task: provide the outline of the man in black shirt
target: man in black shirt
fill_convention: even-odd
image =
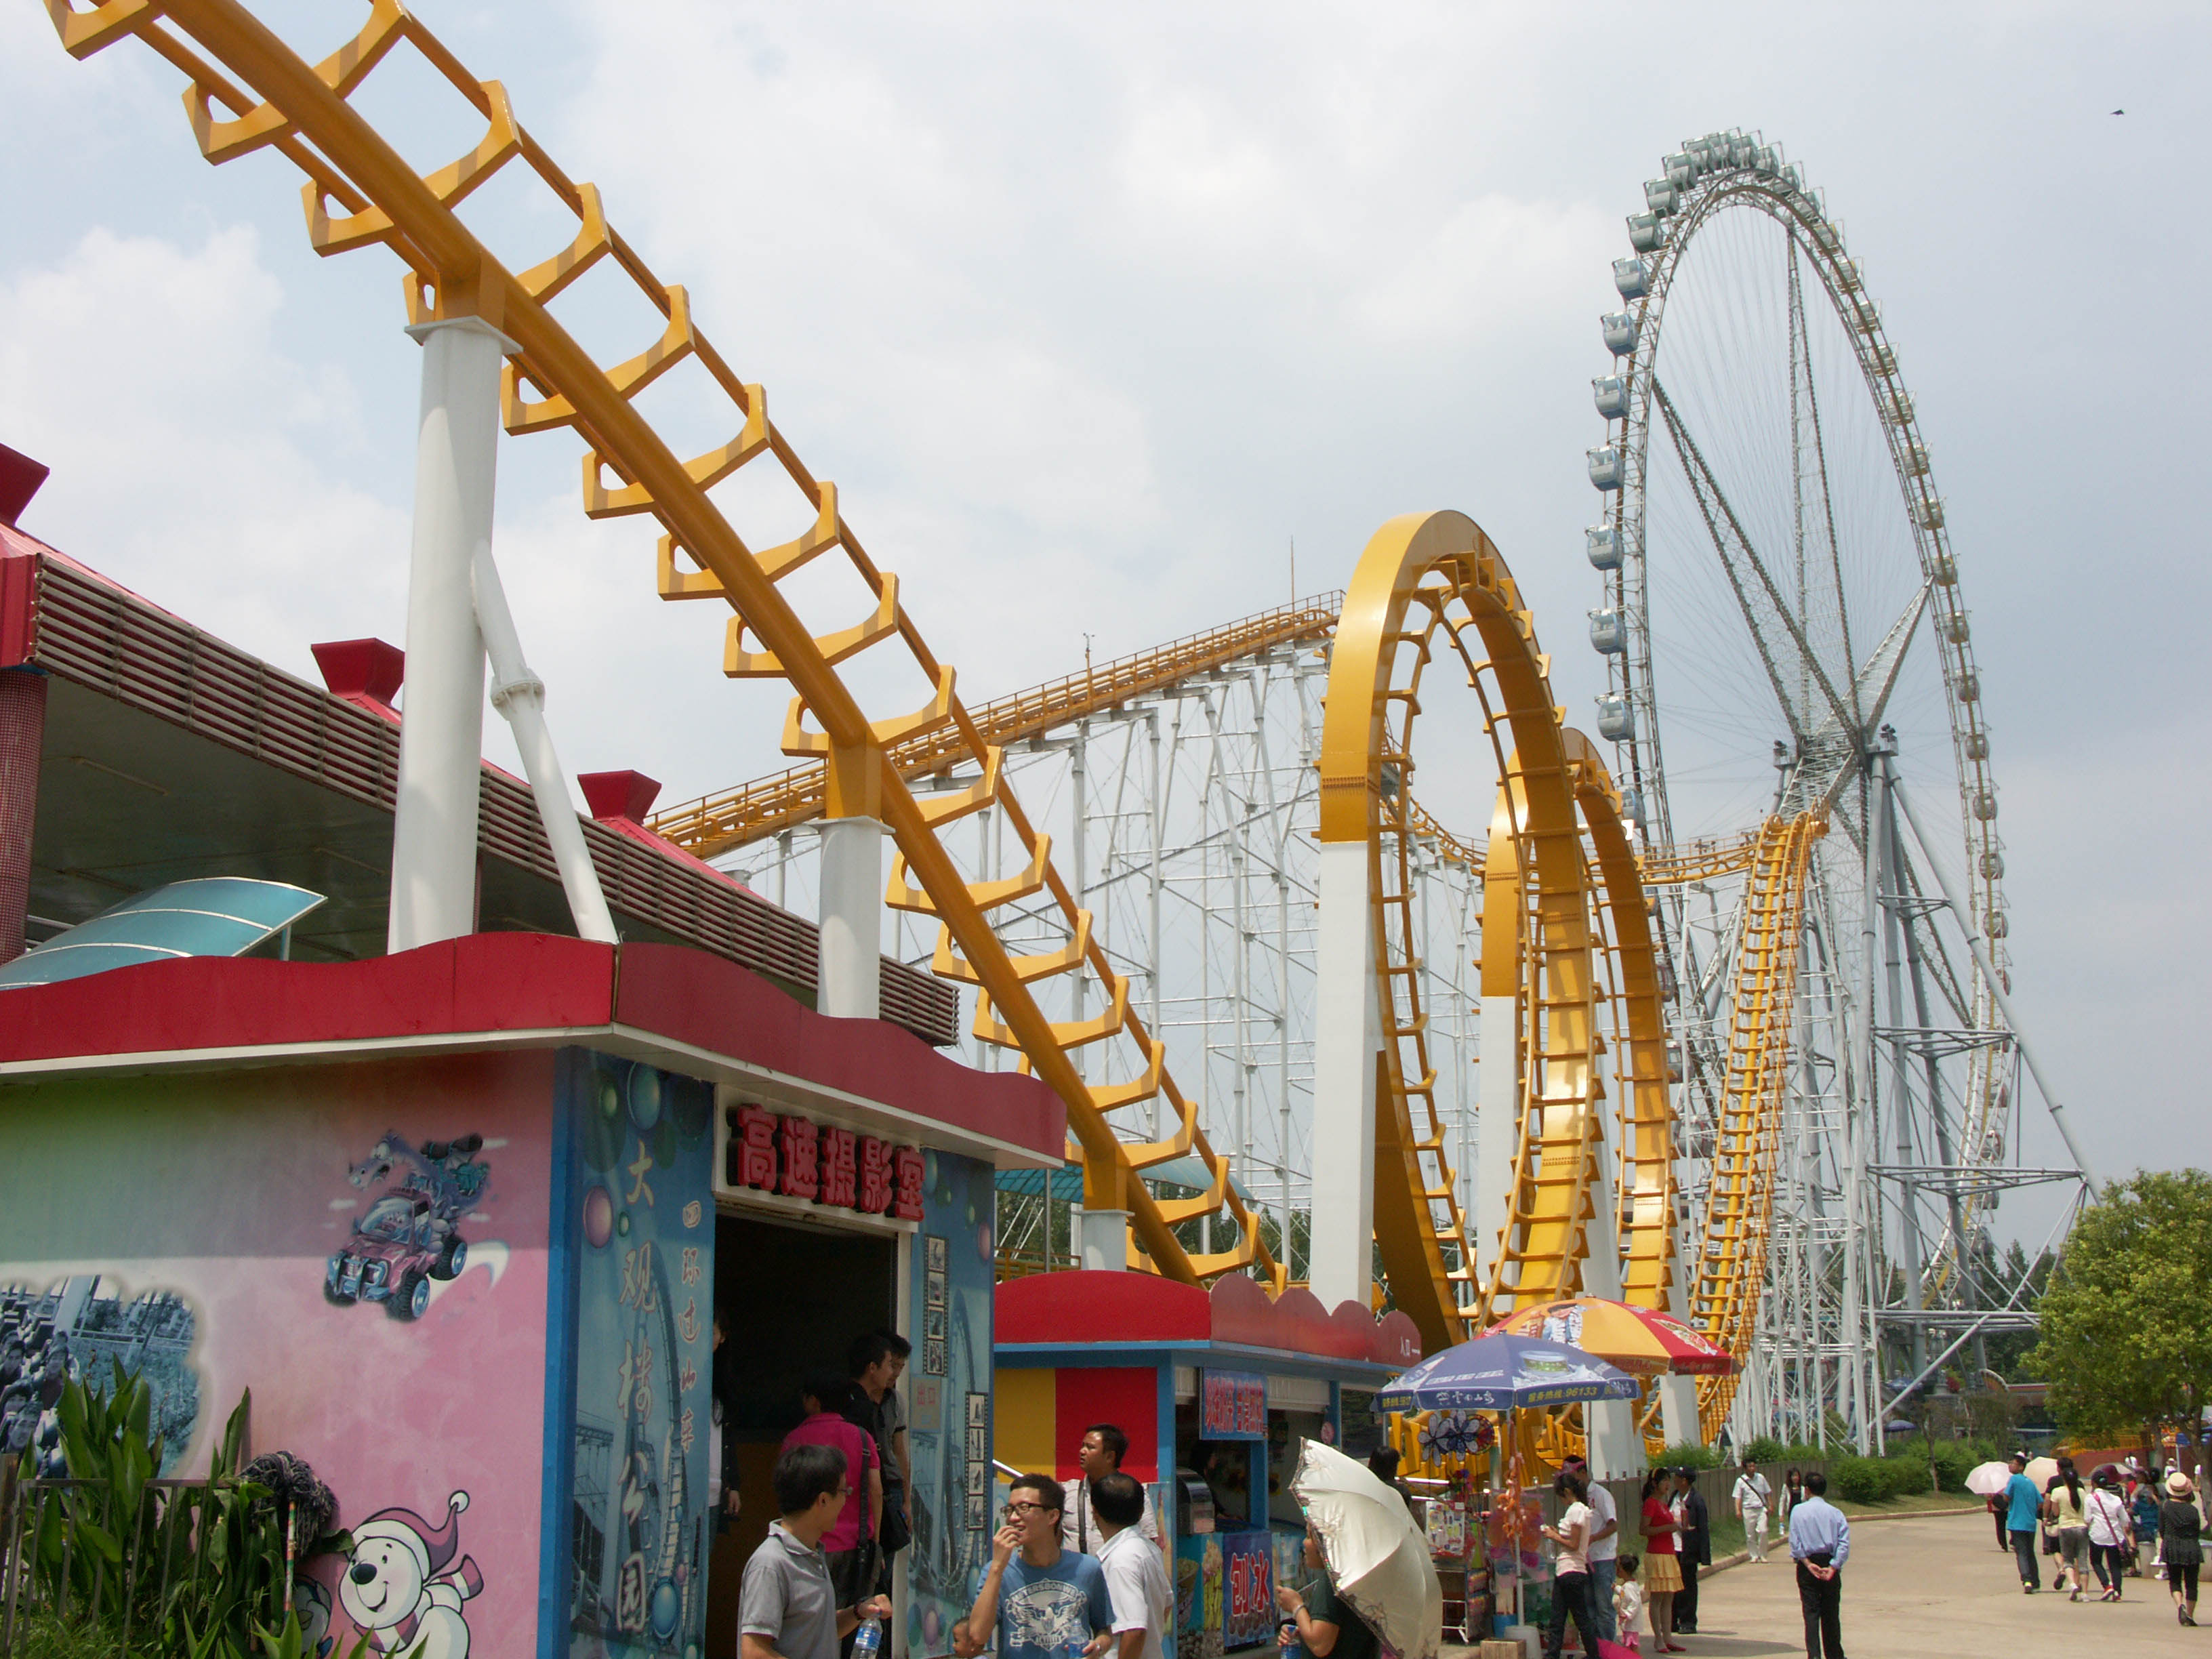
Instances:
[[[1709,1506],[1697,1487],[1695,1471],[1685,1466],[1674,1472],[1678,1491],[1678,1511],[1681,1525],[1678,1563],[1684,1583],[1674,1599],[1673,1622],[1674,1633],[1694,1633],[1698,1628],[1698,1568],[1711,1565]]]

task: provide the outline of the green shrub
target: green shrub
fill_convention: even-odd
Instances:
[[[1883,1460],[1850,1455],[1831,1457],[1828,1467],[1830,1490],[1832,1497],[1862,1504],[1884,1502],[1891,1496],[1889,1465]]]
[[[1929,1467],[1924,1455],[1884,1459],[1887,1497],[1895,1498],[1925,1495],[1930,1489]]]
[[[1931,1453],[1936,1471],[1938,1489],[1946,1492],[1963,1491],[1965,1476],[1984,1459],[1976,1455],[1971,1448],[1958,1442],[1938,1442]]]
[[[1789,1449],[1782,1441],[1771,1436],[1761,1436],[1750,1440],[1742,1449],[1740,1455],[1744,1461],[1754,1462],[1763,1466],[1780,1464],[1785,1462]]]
[[[1671,1468],[1686,1467],[1695,1469],[1708,1469],[1721,1467],[1718,1454],[1711,1449],[1697,1443],[1682,1443],[1668,1447],[1663,1453],[1662,1461],[1665,1468]]]

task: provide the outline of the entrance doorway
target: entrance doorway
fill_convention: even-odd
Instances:
[[[737,1620],[743,1567],[777,1513],[770,1475],[783,1437],[803,1417],[799,1389],[807,1375],[826,1370],[842,1376],[853,1338],[872,1330],[896,1328],[897,1239],[872,1232],[782,1223],[750,1214],[724,1212],[717,1217],[714,1267],[715,1299],[727,1339],[718,1361],[715,1386],[723,1407],[725,1435],[733,1441],[742,1514],[716,1537],[709,1563],[705,1659],[738,1659]]]

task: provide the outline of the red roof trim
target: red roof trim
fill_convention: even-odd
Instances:
[[[626,1027],[1051,1158],[1065,1146],[1065,1108],[1046,1084],[1015,1073],[975,1073],[887,1022],[836,1019],[812,1012],[744,968],[699,950],[654,944],[605,945],[541,933],[479,933],[391,956],[334,964],[209,957],[145,964],[46,986],[0,991],[0,1065],[105,1056],[358,1042],[447,1035]]]

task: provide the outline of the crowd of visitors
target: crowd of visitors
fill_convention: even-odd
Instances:
[[[2181,1625],[2194,1626],[2202,1552],[2202,1520],[2194,1485],[2182,1470],[2142,1469],[2135,1460],[2100,1466],[2085,1480],[2069,1455],[2057,1459],[2057,1471],[2039,1486],[2027,1473],[2029,1458],[2017,1451],[2009,1461],[2011,1474],[2005,1486],[1988,1500],[2002,1547],[2013,1553],[2024,1595],[2042,1591],[2041,1558],[2056,1558],[2051,1589],[2078,1602],[2089,1590],[2093,1573],[2098,1601],[2122,1601],[2125,1578],[2148,1577],[2166,1583]]]

